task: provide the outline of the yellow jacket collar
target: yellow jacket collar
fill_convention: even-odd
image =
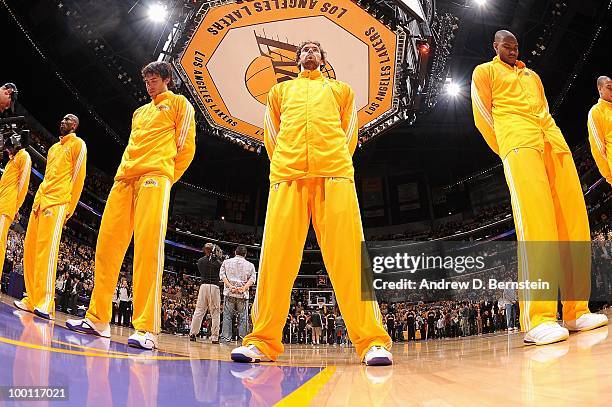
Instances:
[[[501,63],[503,65],[510,69],[514,69],[515,68],[506,63],[502,61],[498,55],[497,55],[493,58],[493,62]],[[517,59],[515,67],[516,66],[519,69],[523,69],[527,66],[522,61],[518,60]]]
[[[321,71],[319,70],[307,70],[305,69],[300,72],[299,77],[304,78],[316,79],[321,77],[322,75]]]
[[[75,133],[70,133],[64,136],[60,137],[60,140],[61,144],[64,144],[72,138],[77,136],[76,135]]]
[[[606,106],[610,108],[612,108],[612,102],[607,101],[602,98],[599,98],[598,102],[601,103]]]
[[[12,155],[9,154],[9,160],[11,160],[15,159],[18,155],[22,154],[22,155],[26,153],[24,148],[20,148],[22,149],[18,150],[16,154]]]
[[[153,103],[156,105],[172,96],[173,94],[173,92],[169,90],[168,91],[161,93],[158,95],[153,99]]]

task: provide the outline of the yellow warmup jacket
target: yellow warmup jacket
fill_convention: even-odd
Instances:
[[[195,125],[194,108],[184,96],[175,94],[170,90],[159,95],[149,103],[138,108],[133,115],[130,139],[115,177],[115,181],[141,177],[145,175],[160,175],[165,176],[174,183],[179,180],[193,159],[195,151]]]
[[[73,214],[83,189],[86,173],[86,167],[87,151],[85,142],[74,133],[70,133],[62,138],[48,150],[47,161],[44,178],[34,198],[33,210],[44,210],[55,205],[68,204],[67,219]]]
[[[589,139],[593,156],[598,167],[601,173],[608,183],[612,184],[612,103],[599,98],[599,102],[590,109],[588,116],[588,125]]]
[[[31,168],[31,159],[29,153],[24,149],[20,149],[15,156],[11,157],[0,180],[0,215],[5,215],[13,220],[15,215],[23,203],[27,192],[30,178]]]
[[[527,68],[523,62],[518,61],[514,67],[503,62],[497,55],[492,61],[477,66],[473,72],[471,88],[471,94],[474,118],[476,126],[482,134],[490,148],[503,159],[512,149],[526,147],[537,149],[544,152],[544,142],[549,142],[554,153],[571,152],[563,136],[549,112],[548,105],[540,77],[532,70]]]
[[[354,174],[352,156],[357,144],[358,120],[353,91],[348,84],[331,79],[324,78],[319,70],[309,71],[304,69],[297,78],[276,84],[268,93],[267,108],[264,121],[264,143],[271,161],[269,181],[273,184],[281,181],[317,177],[330,177],[353,178]]]

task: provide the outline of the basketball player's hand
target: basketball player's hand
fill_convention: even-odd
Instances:
[[[71,216],[71,214],[70,213],[66,213],[66,215],[63,223],[63,227],[66,227],[68,221]]]

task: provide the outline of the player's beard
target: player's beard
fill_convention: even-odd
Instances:
[[[311,70],[316,70],[320,65],[320,61],[318,62],[316,58],[315,58],[308,60],[307,58],[303,64],[304,69]]]

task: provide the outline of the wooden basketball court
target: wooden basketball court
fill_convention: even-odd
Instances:
[[[126,346],[131,329],[113,326],[111,340],[77,334],[64,328],[65,315],[59,313],[55,322],[49,322],[11,307],[13,298],[3,295],[0,304],[0,380],[1,386],[64,386],[68,387],[70,405],[213,405],[306,405],[323,406],[490,405],[522,405],[558,404],[607,405],[612,398],[612,341],[609,336],[609,326],[586,332],[571,335],[568,341],[541,347],[524,347],[521,333],[502,333],[458,339],[447,339],[394,344],[393,350],[395,365],[388,367],[366,367],[358,362],[353,348],[334,346],[289,345],[283,357],[276,363],[249,365],[233,363],[228,356],[234,344],[214,345],[208,342],[189,342],[188,337],[160,334],[160,350],[143,352]]]

